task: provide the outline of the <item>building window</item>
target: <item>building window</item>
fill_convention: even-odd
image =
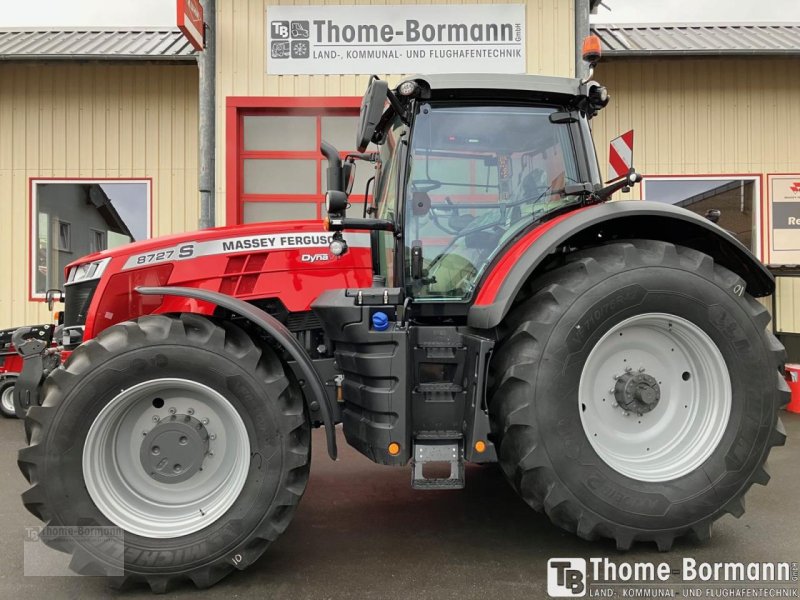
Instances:
[[[60,252],[71,252],[71,223],[55,219],[55,228],[56,230],[55,235],[57,247],[56,249]]]
[[[90,252],[93,253],[100,252],[107,249],[107,231],[102,230],[91,229],[90,240]]]
[[[760,228],[761,224],[761,176],[749,175],[745,176],[647,176],[643,182],[643,199],[666,203],[685,208],[716,223],[735,237],[747,247],[758,257],[762,257]]]
[[[298,99],[286,98],[247,99],[252,107],[252,102],[264,101],[264,108],[239,109],[234,115],[238,124],[237,145],[227,149],[236,165],[235,205],[229,213],[229,224],[285,220],[313,220],[325,216],[324,195],[327,190],[326,172],[327,164],[319,149],[322,139],[332,144],[339,150],[342,158],[354,151],[360,99],[319,98],[319,106],[309,106],[308,99],[303,99],[303,106],[294,105]],[[367,180],[375,173],[372,163],[358,161],[351,202],[351,213],[361,217]]]
[[[151,185],[149,180],[32,180],[32,186],[31,258],[31,298],[42,298],[48,289],[63,289],[65,266],[85,255],[150,237],[150,205]]]

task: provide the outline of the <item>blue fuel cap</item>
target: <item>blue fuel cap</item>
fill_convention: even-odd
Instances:
[[[389,318],[387,314],[383,312],[375,312],[372,316],[372,321],[373,329],[377,331],[386,331],[389,327]]]

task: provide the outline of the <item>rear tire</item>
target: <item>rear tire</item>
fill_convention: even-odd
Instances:
[[[501,326],[501,339],[491,365],[490,415],[501,467],[514,488],[531,507],[545,512],[555,524],[586,539],[613,538],[619,549],[628,549],[634,541],[655,541],[660,550],[668,550],[676,538],[688,534],[702,541],[710,537],[712,523],[727,512],[739,518],[744,511],[744,495],[753,483],[766,484],[770,477],[763,466],[771,448],[786,441],[777,411],[789,401],[788,389],[779,371],[786,357],[782,346],[766,328],[770,316],[765,308],[744,292],[744,281],[700,252],[657,241],[634,240],[575,252],[561,265],[539,278]],[[634,405],[625,390],[639,394]]]
[[[9,376],[0,380],[0,414],[7,418],[16,418],[16,413],[14,407],[13,395],[16,382],[16,376]]]
[[[144,581],[157,593],[183,580],[191,580],[200,588],[211,586],[234,569],[245,569],[285,530],[307,485],[310,457],[310,428],[299,386],[271,349],[258,347],[244,331],[233,325],[186,313],[180,317],[148,316],[111,327],[78,348],[65,365],[51,373],[43,385],[43,405],[31,407],[26,419],[30,445],[19,452],[19,467],[32,486],[22,496],[27,509],[46,523],[41,538],[47,545],[73,554],[71,567],[79,573],[108,575],[118,587]],[[109,550],[107,540],[72,536],[75,527],[116,526],[124,530],[124,563]],[[150,455],[163,455],[163,463]]]

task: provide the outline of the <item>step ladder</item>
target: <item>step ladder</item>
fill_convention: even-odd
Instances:
[[[465,477],[463,439],[427,439],[423,438],[415,441],[413,449],[412,468],[412,488],[429,490],[444,489],[461,489],[465,487]],[[423,473],[423,466],[430,463],[450,463],[450,477],[426,478]]]

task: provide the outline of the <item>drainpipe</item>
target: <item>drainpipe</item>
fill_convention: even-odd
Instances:
[[[215,0],[200,0],[204,10],[205,30],[205,50],[198,55],[199,81],[199,174],[200,214],[198,226],[202,230],[216,225],[215,210],[215,30],[216,26],[215,9]]]
[[[584,38],[589,35],[590,31],[589,19],[590,13],[590,0],[575,0],[575,77],[582,78],[587,74],[586,66],[582,58],[582,46]]]

